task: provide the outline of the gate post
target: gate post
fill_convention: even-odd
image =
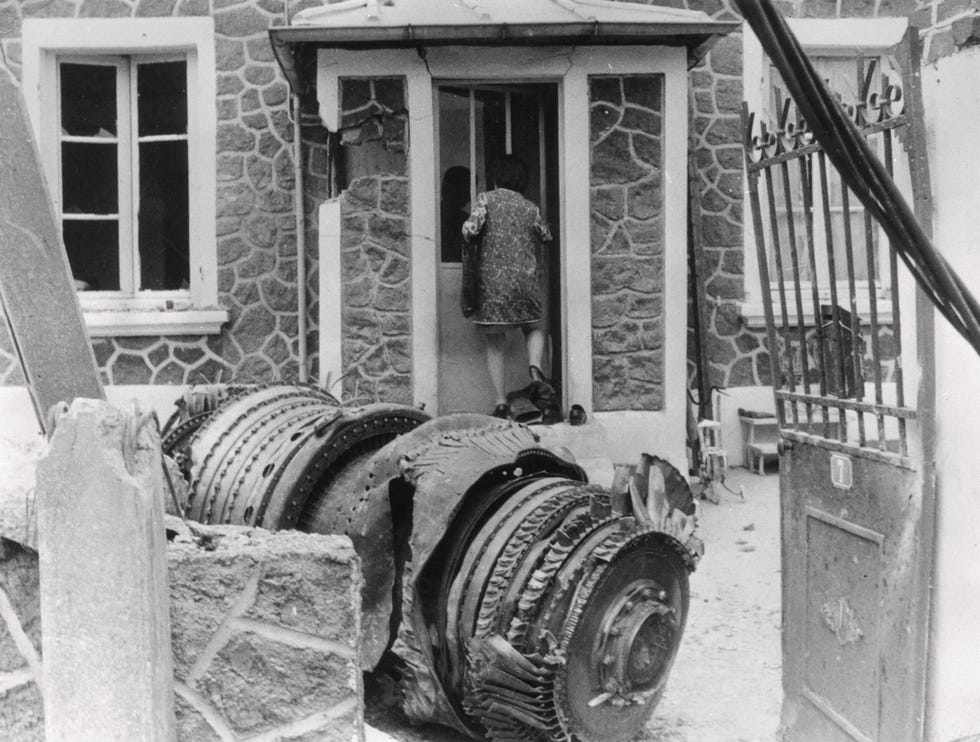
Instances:
[[[154,425],[142,426],[138,414],[123,412],[103,401],[78,399],[57,422],[50,446],[37,468],[37,501],[43,659],[43,691],[47,742],[164,742],[174,739],[174,708],[166,540],[163,519],[163,486],[159,435]]]

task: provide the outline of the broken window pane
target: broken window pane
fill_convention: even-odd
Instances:
[[[120,290],[119,269],[118,222],[113,220],[64,220],[63,225],[63,237],[70,266],[79,290],[104,291]]]
[[[189,288],[189,241],[188,146],[186,141],[161,141],[139,143],[140,172],[139,195],[139,216],[140,287],[144,290],[170,290]]]
[[[112,137],[117,134],[116,67],[109,65],[62,63],[60,67],[61,83],[60,87],[61,117],[61,128],[63,135]]]
[[[528,176],[528,183],[524,193],[525,197],[537,204],[542,204],[540,169],[539,108],[540,94],[520,92],[512,92],[511,97],[511,144],[512,153],[520,157],[527,166]]]
[[[115,143],[81,142],[62,142],[62,212],[66,214],[117,214],[119,208],[118,169],[118,151]]]
[[[174,61],[155,63],[137,63],[138,130],[139,136],[147,136],[187,134],[187,61]]]

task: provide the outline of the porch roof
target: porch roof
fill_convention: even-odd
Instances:
[[[343,0],[305,9],[294,16],[291,25],[269,29],[273,48],[294,90],[303,92],[305,79],[297,61],[300,52],[313,48],[374,49],[413,48],[438,46],[659,45],[687,47],[691,65],[703,57],[718,39],[738,28],[738,22],[716,21],[703,12],[608,0]]]

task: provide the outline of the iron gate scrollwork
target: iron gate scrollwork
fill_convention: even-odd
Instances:
[[[743,143],[780,441],[784,691],[782,740],[796,742],[818,739],[833,742],[919,742],[923,739],[925,642],[929,600],[928,578],[934,529],[928,514],[933,492],[924,450],[929,430],[930,370],[921,361],[929,346],[932,296],[913,262],[911,275],[899,273],[897,249],[907,249],[889,215],[868,200],[867,179],[892,190],[904,149],[908,153],[913,189],[920,197],[929,184],[922,154],[921,96],[917,86],[919,39],[908,33],[901,49],[902,80],[878,59],[855,59],[850,79],[836,78],[855,92],[850,99],[800,83],[818,74],[767,3],[739,3],[789,88],[815,97],[795,101],[775,90],[774,112],[768,119],[743,107]],[[866,173],[865,162],[843,161],[840,132],[825,125],[809,127],[801,110],[830,119],[842,113],[857,127],[853,133],[876,162]],[[906,378],[903,359],[916,358],[921,371]]]
[[[883,239],[870,213],[857,203],[803,119],[796,114],[792,100],[776,91],[775,123],[743,107],[744,146],[763,303],[765,309],[777,413],[783,440],[817,442],[831,449],[854,452],[909,467],[907,421],[916,419],[916,410],[906,403],[902,362],[901,304],[896,251],[878,246]],[[882,74],[880,91],[871,88],[878,75],[878,59],[856,59],[858,101],[839,101],[867,138],[876,140],[890,176],[894,173],[896,136],[908,123],[901,86]],[[839,219],[832,212],[832,194],[840,194]],[[890,321],[883,322],[882,309],[890,310]],[[822,222],[822,236],[816,233],[817,224]]]

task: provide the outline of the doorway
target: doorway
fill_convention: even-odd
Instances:
[[[438,293],[439,349],[439,414],[467,411],[488,413],[495,405],[494,393],[487,370],[484,341],[470,320],[463,317],[460,307],[462,272],[459,231],[477,194],[491,187],[490,176],[494,163],[507,153],[519,156],[527,166],[529,178],[524,196],[539,206],[554,238],[543,250],[544,289],[544,325],[548,336],[544,370],[560,395],[562,387],[562,326],[561,321],[558,141],[558,83],[462,83],[454,81],[435,84],[437,159],[436,195],[439,266]],[[506,389],[520,389],[529,383],[527,356],[521,331],[513,330],[507,336]]]

